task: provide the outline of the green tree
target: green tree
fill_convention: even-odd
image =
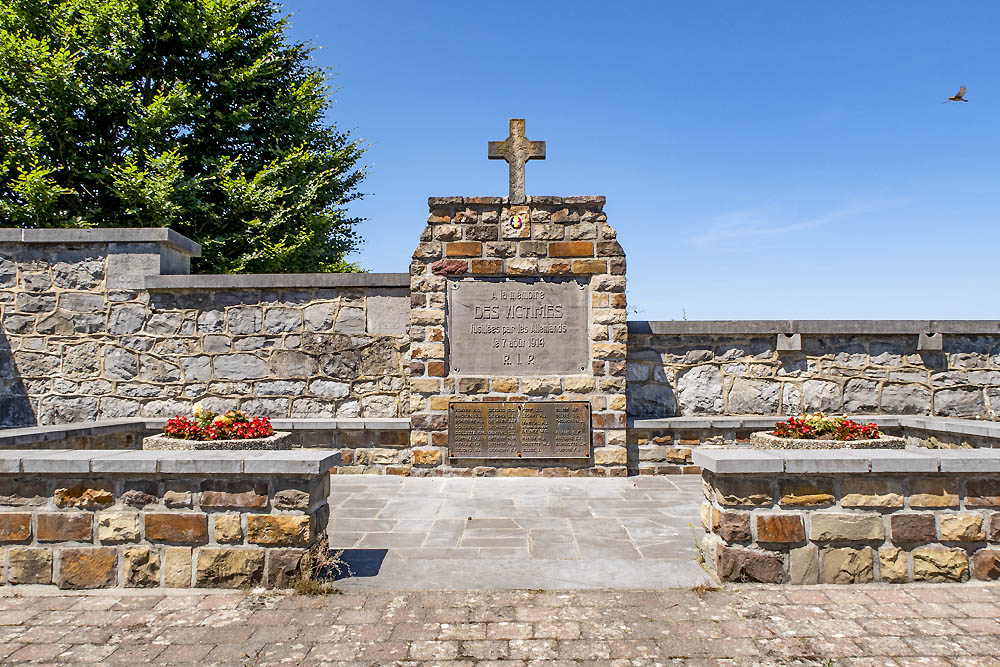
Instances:
[[[200,272],[282,272],[359,270],[343,258],[361,243],[356,231],[358,219],[348,217],[344,205],[360,196],[357,187],[364,175],[359,143],[324,119],[331,92],[328,73],[310,62],[312,46],[288,40],[286,19],[271,0],[1,0],[0,5],[0,226],[34,227],[167,226],[202,243],[204,256],[195,266]]]

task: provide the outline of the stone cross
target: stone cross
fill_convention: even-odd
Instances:
[[[510,119],[509,137],[503,141],[488,141],[488,159],[505,159],[509,165],[509,198],[511,204],[522,204],[526,201],[525,192],[525,163],[532,159],[545,159],[545,141],[529,141],[525,135],[525,119]]]

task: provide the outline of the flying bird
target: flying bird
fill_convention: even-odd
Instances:
[[[950,97],[942,103],[946,103],[952,101],[958,101],[965,102],[969,101],[965,99],[964,96],[966,92],[966,87],[963,85],[955,95]]]

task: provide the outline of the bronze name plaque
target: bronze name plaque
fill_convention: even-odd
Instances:
[[[527,402],[453,402],[449,404],[448,438],[449,457],[456,458],[494,459],[571,458],[589,458],[591,449],[591,407],[588,402],[550,401]]]
[[[555,278],[547,279],[521,278],[501,280],[477,279],[449,280],[447,292],[447,327],[446,336],[450,373],[466,375],[561,375],[590,373],[589,298],[587,283],[583,280]]]

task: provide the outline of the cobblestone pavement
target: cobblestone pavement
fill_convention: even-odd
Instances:
[[[599,591],[427,591],[405,592],[357,591],[319,596],[241,593],[104,591],[80,594],[28,588],[0,593],[0,664],[57,663],[248,665],[290,664],[491,666],[510,665],[782,665],[1000,665],[1000,585],[935,585],[824,587],[731,586],[723,590]]]

